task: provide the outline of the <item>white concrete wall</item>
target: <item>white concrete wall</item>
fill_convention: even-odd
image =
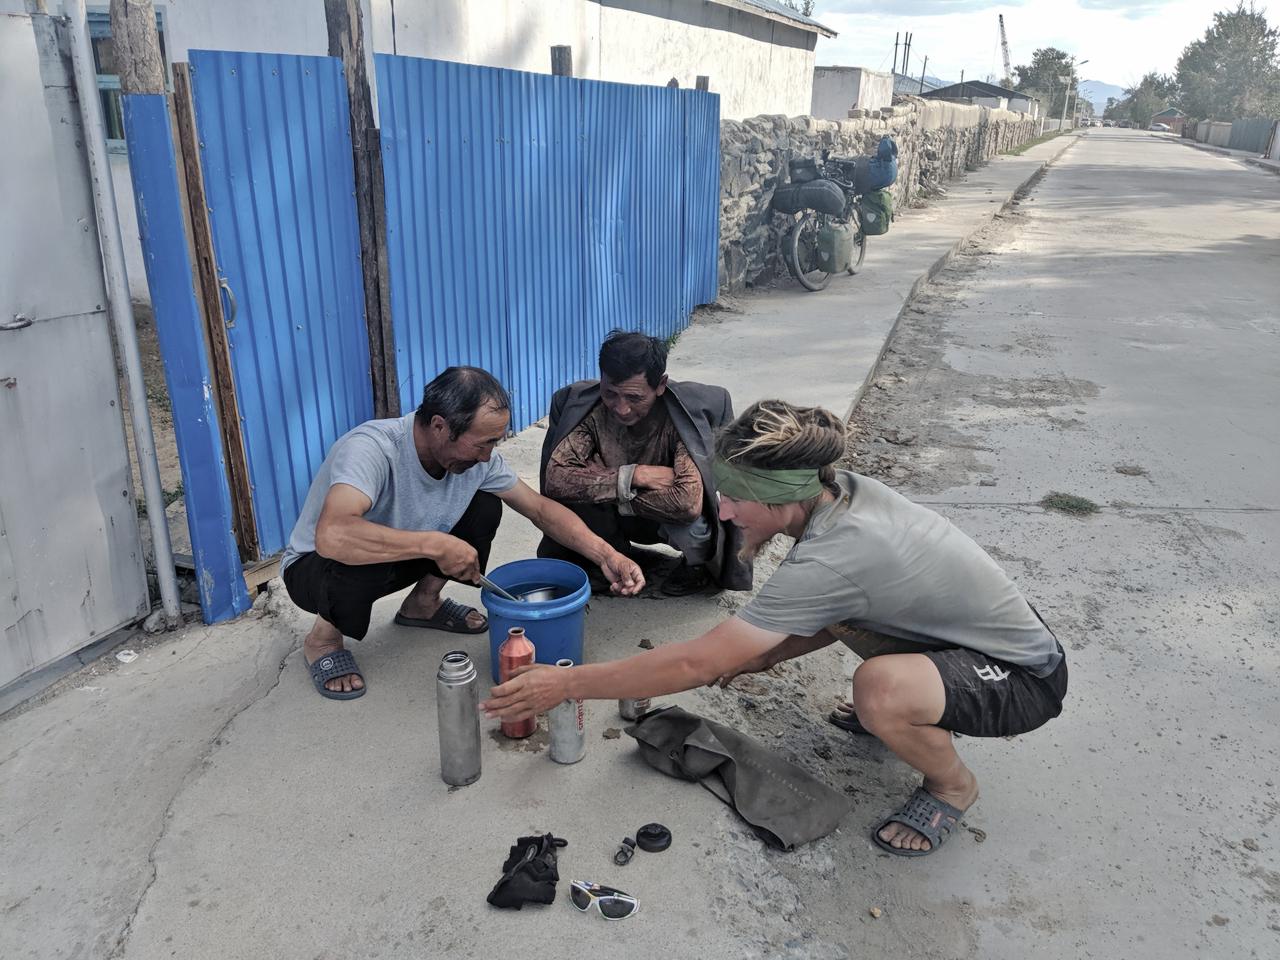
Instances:
[[[734,119],[768,113],[803,115],[809,110],[815,34],[713,3],[680,0],[629,0],[624,4],[608,4],[590,0],[438,0],[434,3],[372,0],[374,41],[377,51],[546,73],[550,71],[550,46],[571,45],[575,77],[664,86],[673,76],[682,87],[693,87],[698,74],[710,77],[710,90],[721,95],[721,117]]]
[[[942,100],[920,98],[916,100],[917,114],[922,130],[932,130],[947,127],[965,128],[975,126],[983,122],[984,116],[989,121],[1020,121],[1028,118],[1022,114],[1002,109],[989,109],[978,106]]]
[[[861,73],[858,68],[842,67],[820,67],[815,67],[809,115],[820,119],[835,120],[847,119],[848,111],[855,107],[861,85]]]
[[[1039,101],[1027,98],[1009,98],[1007,108],[1014,111],[1028,113],[1034,118],[1038,118],[1039,114]]]
[[[894,78],[892,73],[863,69],[862,76],[862,84],[860,89],[858,107],[869,110],[882,109],[891,105],[894,91]]]
[[[849,109],[877,110],[892,105],[893,75],[860,67],[820,66],[814,69],[812,95],[808,114],[821,119],[838,120],[847,119]]]

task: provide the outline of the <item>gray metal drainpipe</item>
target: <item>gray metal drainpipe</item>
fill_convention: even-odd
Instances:
[[[162,608],[171,628],[181,622],[179,593],[165,509],[164,499],[128,284],[121,232],[106,150],[106,138],[89,35],[84,0],[64,0],[64,11],[69,19],[75,79],[89,165],[99,237],[107,288],[108,307],[126,376],[134,441],[146,501]]]

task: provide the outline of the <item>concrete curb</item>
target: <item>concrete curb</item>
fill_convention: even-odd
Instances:
[[[1275,174],[1280,175],[1280,161],[1272,160],[1268,158],[1249,156],[1242,156],[1239,151],[1233,151],[1228,148],[1223,148],[1190,140],[1181,137],[1171,138],[1184,145],[1199,150],[1212,153],[1241,161]]]
[[[1056,153],[1043,162],[1009,194],[996,210],[990,214],[979,227],[966,233],[958,239],[914,281],[897,314],[878,353],[861,385],[857,389],[844,415],[844,422],[848,422],[868,389],[875,379],[888,347],[904,315],[931,280],[952,261],[961,248],[1000,214],[1008,210],[1016,196],[1045,174],[1043,173],[1081,138],[1077,135],[1069,138]]]

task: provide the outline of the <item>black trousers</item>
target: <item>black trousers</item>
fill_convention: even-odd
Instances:
[[[602,538],[615,550],[624,555],[630,555],[631,543],[650,544],[665,542],[657,521],[636,516],[622,516],[613,504],[596,504],[562,503],[562,505],[577,515],[591,531]],[[590,560],[545,535],[537,548],[537,557],[564,560],[580,566],[592,576],[601,577],[600,568]]]
[[[284,570],[283,579],[290,598],[304,611],[317,614],[340,630],[344,636],[361,641],[368,631],[372,606],[375,601],[412,585],[429,575],[447,579],[434,561],[426,558],[373,564],[349,565],[310,552],[300,556]],[[502,501],[493,494],[479,491],[450,533],[476,549],[481,571],[486,569],[491,546],[502,517]]]

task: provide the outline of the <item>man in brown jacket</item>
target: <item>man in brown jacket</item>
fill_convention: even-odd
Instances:
[[[591,530],[625,556],[631,553],[631,544],[665,543],[681,552],[681,562],[662,584],[663,593],[677,596],[698,592],[712,585],[724,589],[750,589],[752,582],[751,563],[739,559],[737,529],[720,521],[710,466],[715,430],[734,419],[730,397],[722,387],[670,381],[666,372],[667,347],[661,340],[638,333],[613,332],[600,348],[600,381],[580,381],[554,394],[542,456],[541,491],[577,514]],[[574,561],[594,574],[592,564],[545,537],[538,555]]]

